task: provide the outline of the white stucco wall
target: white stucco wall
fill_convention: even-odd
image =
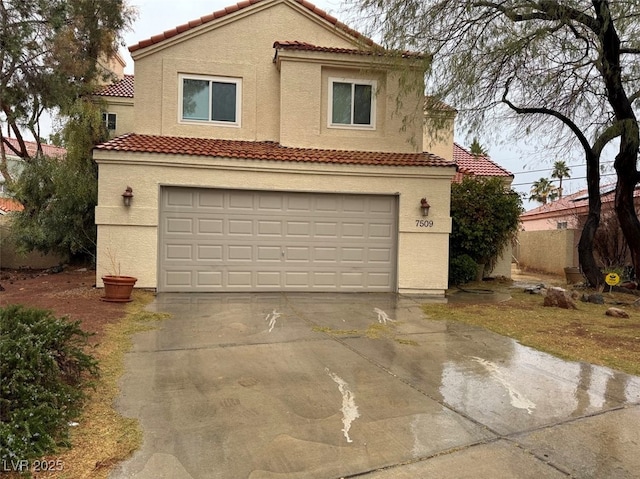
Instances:
[[[111,271],[111,262],[119,263],[122,274],[137,276],[137,287],[157,288],[158,207],[160,187],[168,185],[238,189],[321,192],[359,193],[399,195],[398,234],[398,292],[443,295],[447,287],[448,263],[448,236],[451,230],[451,219],[449,215],[449,191],[453,167],[392,167],[315,164],[211,158],[142,153],[125,154],[111,151],[95,151],[94,156],[99,164],[100,185],[96,221],[98,228],[97,284],[101,286],[100,276]],[[132,186],[134,195],[132,207],[124,208],[121,195],[127,186]],[[426,196],[431,204],[430,216],[423,218],[420,212],[420,199]],[[434,222],[432,227],[422,227],[415,224],[424,218]]]

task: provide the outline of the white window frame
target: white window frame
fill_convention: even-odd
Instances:
[[[112,112],[103,112],[102,115],[103,121],[108,131],[115,131],[117,128],[117,114]],[[109,128],[109,117],[113,115],[113,120],[114,128]]]
[[[376,130],[376,109],[377,81],[375,80],[359,79],[349,78],[329,77],[328,82],[327,128],[347,129],[370,130]],[[353,123],[354,112],[353,109],[353,97],[352,95],[351,116],[352,124],[333,123],[333,83],[349,83],[353,85],[370,85],[372,90],[371,99],[371,120],[370,124],[357,124]]]
[[[230,127],[241,127],[242,101],[242,79],[240,78],[202,75],[180,74],[179,79],[178,110],[178,122],[184,124],[212,125]],[[227,83],[236,85],[236,122],[215,120],[202,120],[183,118],[183,90],[184,80],[203,80],[213,82]],[[211,99],[209,98],[208,106],[209,108],[209,113],[208,117],[211,118]]]

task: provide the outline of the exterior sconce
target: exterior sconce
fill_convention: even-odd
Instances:
[[[123,203],[125,207],[129,207],[131,204],[132,198],[134,197],[132,188],[129,186],[127,186],[123,194],[122,193]]]
[[[425,197],[420,200],[421,206],[422,216],[428,216],[429,214],[430,205]]]

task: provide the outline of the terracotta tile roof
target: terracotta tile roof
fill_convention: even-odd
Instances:
[[[588,190],[584,189],[575,193],[564,196],[560,199],[552,201],[530,210],[520,216],[525,219],[539,215],[550,216],[557,216],[566,215],[566,211],[573,211],[577,209],[588,209]],[[600,194],[602,205],[614,202],[616,183],[608,183],[600,187]],[[634,201],[640,208],[640,185],[637,185],[634,191]]]
[[[0,214],[5,214],[9,212],[20,211],[24,209],[23,205],[17,201],[13,199],[0,197]]]
[[[187,23],[166,31],[129,47],[129,51],[132,53],[136,51],[164,41],[191,29],[213,21],[230,14],[267,0],[246,0],[191,21]],[[335,18],[306,0],[293,0],[295,1],[315,14],[319,17],[345,32],[361,42],[370,45],[374,45],[373,41],[339,21]]]
[[[425,110],[448,111],[453,112],[457,112],[457,110],[444,102],[433,96],[425,96],[425,101],[424,106]]]
[[[98,96],[121,97],[134,98],[134,75],[124,75],[124,78],[112,84],[105,86],[95,94]]]
[[[478,156],[474,155],[456,143],[454,143],[454,153],[453,157],[454,161],[458,166],[458,172],[452,181],[460,182],[465,175],[496,177],[513,177],[514,175],[494,162],[487,156]]]
[[[55,145],[42,144],[41,146],[44,155],[58,158],[63,156],[67,153],[65,148],[54,146]],[[24,141],[28,154],[31,156],[35,155],[37,151],[37,143],[33,141]],[[17,151],[21,151],[18,140],[14,138],[3,137],[3,140],[7,143],[11,144]],[[5,144],[5,150],[7,155],[17,157],[16,153],[9,147]]]
[[[387,56],[391,57],[396,55],[399,53],[404,58],[411,57],[416,58],[420,58],[423,56],[418,53],[405,51],[401,52],[395,52],[391,50],[387,50],[382,48],[358,49],[354,49],[335,47],[327,47],[319,46],[304,42],[296,41],[276,41],[272,46],[277,50],[289,50],[308,51],[332,53],[371,56],[378,56],[382,57]]]
[[[390,166],[455,167],[454,163],[429,153],[405,153],[332,150],[284,147],[274,142],[259,142],[213,139],[126,134],[97,146],[96,150],[168,154],[271,161],[286,161],[316,163],[352,164]]]

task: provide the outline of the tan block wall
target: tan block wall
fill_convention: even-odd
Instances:
[[[343,165],[320,165],[242,160],[226,160],[196,157],[184,158],[170,155],[130,154],[126,159],[115,152],[94,152],[100,168],[99,206],[95,209],[98,229],[97,283],[101,284],[100,277],[110,271],[112,260],[108,253],[115,254],[115,262],[121,264],[121,273],[138,277],[137,287],[155,288],[157,284],[157,264],[159,197],[161,185],[289,191],[357,193],[395,195],[399,196],[398,285],[400,292],[417,292],[443,294],[447,287],[448,259],[448,236],[451,230],[451,219],[449,215],[449,196],[452,168],[427,168],[355,167]],[[127,185],[132,186],[134,194],[133,204],[128,209],[122,205],[122,193]],[[423,218],[420,212],[420,198],[427,196],[432,206],[428,217]],[[417,224],[422,219],[434,221],[432,226],[424,227]]]
[[[578,266],[578,259],[577,246],[579,239],[579,230],[566,229],[568,230],[520,231],[518,238],[519,243],[517,259],[521,268],[528,268],[558,274],[564,274],[564,267]]]
[[[36,252],[32,252],[24,254],[18,252],[15,243],[9,238],[10,232],[10,218],[7,216],[0,216],[0,268],[15,269],[22,268],[41,269],[45,269],[57,266],[67,261],[67,258],[51,254],[46,255]]]

